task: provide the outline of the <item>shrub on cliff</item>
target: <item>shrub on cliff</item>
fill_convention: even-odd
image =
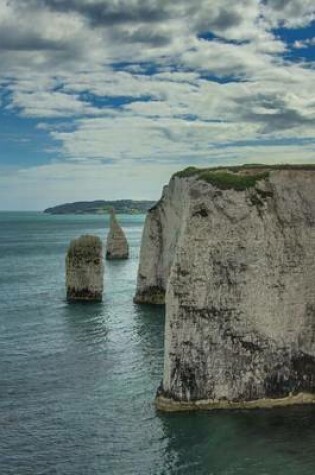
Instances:
[[[203,180],[207,182],[220,189],[233,189],[237,191],[242,191],[255,186],[256,182],[263,179],[267,178],[270,172],[266,172],[253,175],[241,175],[232,173],[224,172],[216,172],[206,171],[199,174],[198,177]]]

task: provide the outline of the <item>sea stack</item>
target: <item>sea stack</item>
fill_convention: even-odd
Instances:
[[[103,260],[102,243],[99,237],[90,235],[84,235],[72,241],[71,241],[66,258],[66,277],[67,297],[68,301],[102,301],[104,267]]]
[[[164,368],[163,382],[158,392],[157,407],[165,411],[220,408],[261,407],[315,402],[315,166],[250,166],[225,169],[188,169],[176,174],[165,189],[161,200],[148,215],[143,235],[136,299],[155,303],[157,290],[162,301],[165,293],[166,314]]]
[[[123,230],[122,229],[117,220],[114,209],[110,209],[110,229],[107,237],[106,250],[106,260],[119,260],[128,259],[129,255],[129,249],[127,240]]]

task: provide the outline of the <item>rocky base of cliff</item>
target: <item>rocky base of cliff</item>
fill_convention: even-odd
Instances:
[[[315,404],[315,394],[305,393],[297,393],[299,394],[289,396],[282,398],[263,398],[255,400],[245,401],[239,401],[217,400],[213,399],[193,401],[180,401],[169,398],[160,394],[156,397],[155,404],[157,409],[164,412],[175,412],[207,410],[218,410],[222,409],[227,410],[254,409],[267,409],[298,405],[310,405]]]
[[[165,303],[165,289],[162,288],[157,286],[153,286],[151,287],[147,287],[145,290],[137,292],[134,298],[134,303],[141,304],[162,305],[166,304]]]

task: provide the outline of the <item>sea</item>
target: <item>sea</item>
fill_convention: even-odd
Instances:
[[[84,234],[98,235],[105,243],[108,227],[108,217],[94,215],[49,215],[33,212],[0,213],[0,475],[187,475],[315,475],[315,407],[300,407],[265,410],[161,414],[154,406],[155,392],[162,378],[163,365],[164,313],[163,307],[141,306],[133,304],[144,216],[120,215],[119,220],[125,230],[130,246],[130,260],[105,262],[104,302],[95,304],[68,304],[65,298],[65,256],[70,240]]]

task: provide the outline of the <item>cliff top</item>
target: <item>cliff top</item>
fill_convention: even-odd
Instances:
[[[315,164],[282,164],[276,165],[254,164],[245,164],[247,165],[204,168],[189,167],[174,174],[172,178],[177,177],[183,178],[194,177],[197,179],[207,182],[220,189],[233,189],[237,191],[242,191],[255,185],[257,181],[267,178],[270,172],[282,170],[311,171],[315,171]]]

